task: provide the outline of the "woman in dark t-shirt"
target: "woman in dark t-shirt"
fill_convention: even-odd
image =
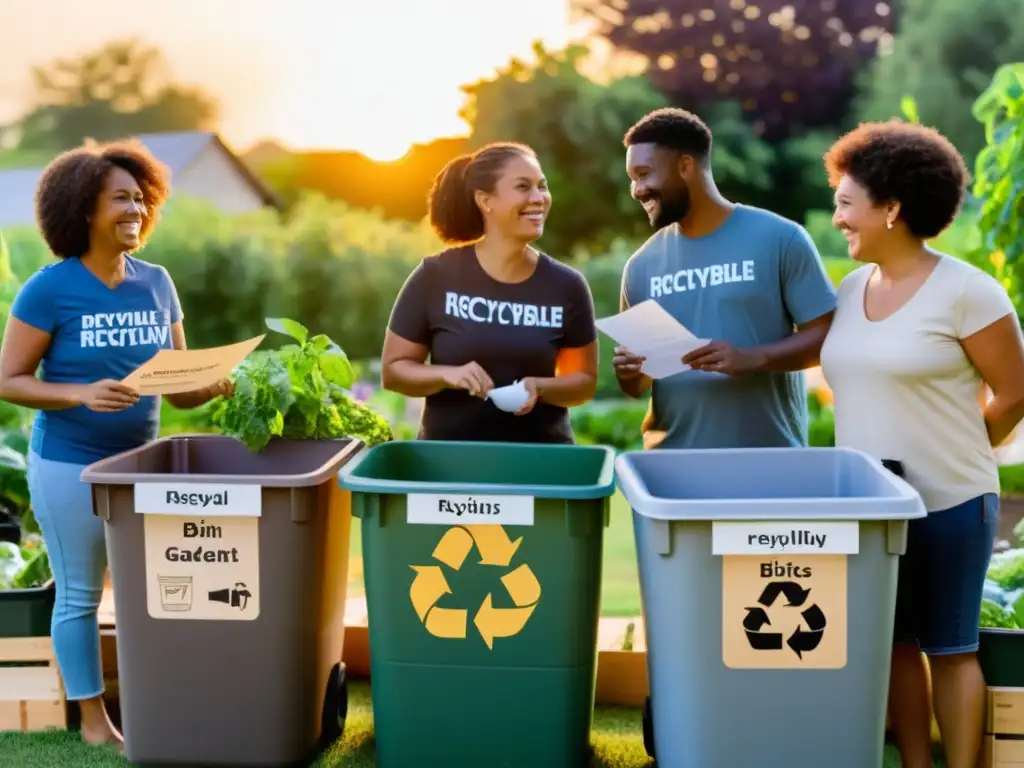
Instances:
[[[438,175],[429,197],[431,226],[450,248],[423,259],[408,278],[393,307],[382,355],[383,388],[412,397],[426,397],[419,439],[557,443],[573,443],[567,408],[589,402],[596,389],[598,347],[592,295],[582,274],[530,246],[541,236],[552,198],[534,151],[520,144],[496,143],[450,161]],[[521,380],[528,394],[528,401],[515,413],[503,411],[485,397],[492,390]]]

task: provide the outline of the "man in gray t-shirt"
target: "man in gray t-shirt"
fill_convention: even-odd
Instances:
[[[711,133],[699,118],[681,109],[661,109],[644,116],[624,137],[633,198],[641,202],[656,232],[627,262],[622,279],[621,310],[652,298],[694,334],[712,342],[681,358],[694,369],[654,381],[641,372],[643,359],[620,347],[615,350],[614,365],[621,389],[633,398],[651,391],[651,404],[643,426],[645,448],[705,448],[801,446],[807,442],[807,410],[803,370],[816,364],[835,306],[835,292],[813,243],[804,228],[769,211],[729,202],[719,193],[710,171]]]

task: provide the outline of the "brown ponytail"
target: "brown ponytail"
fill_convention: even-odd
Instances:
[[[488,144],[472,154],[463,154],[449,161],[436,176],[428,196],[428,207],[431,226],[442,241],[449,244],[461,244],[475,242],[484,235],[484,218],[473,197],[476,191],[492,192],[505,164],[515,156],[535,157],[534,151],[525,145],[507,142]]]

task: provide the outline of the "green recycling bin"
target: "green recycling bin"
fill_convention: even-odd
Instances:
[[[595,683],[603,535],[609,519],[609,499],[614,491],[614,450],[595,446],[434,441],[394,441],[366,450],[341,469],[338,482],[352,493],[353,514],[362,520],[363,567],[367,599],[374,719],[379,767],[440,766],[447,768],[571,768],[588,764]]]

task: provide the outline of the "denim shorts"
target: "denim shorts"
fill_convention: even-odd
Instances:
[[[900,558],[893,641],[916,643],[928,655],[969,653],[977,650],[979,642],[979,622],[984,581],[991,557],[999,519],[999,495],[991,493],[971,499],[953,508],[929,513],[927,517],[909,521],[906,553]]]

